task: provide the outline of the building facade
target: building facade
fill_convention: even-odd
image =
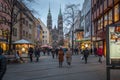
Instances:
[[[0,24],[0,46],[5,50],[3,51],[7,51],[10,47],[10,46],[8,46],[10,42],[12,42],[11,44],[11,49],[15,49],[16,47],[14,44],[14,42],[18,40],[23,39],[27,40],[33,43],[34,43],[35,35],[34,37],[35,33],[35,24],[34,20],[35,18],[31,12],[24,4],[25,3],[19,2],[18,1],[14,3],[16,3],[16,4],[13,9],[14,9],[14,10],[13,14],[9,14],[12,11],[10,10],[9,9],[10,8],[12,7],[10,5],[13,5],[12,2],[8,3],[10,4],[7,4],[3,1],[5,0],[0,0],[0,21],[1,19]],[[14,17],[11,20],[11,15]],[[17,46],[17,49],[18,49],[19,46]],[[9,7],[8,9],[8,5],[9,5]],[[11,35],[11,40],[10,38]],[[12,23],[12,27],[11,25]]]
[[[116,24],[120,23],[120,0],[92,0],[92,27],[94,30],[94,34],[92,36],[95,38],[93,39],[92,39],[94,43],[94,46],[98,47],[99,46],[103,46],[104,52],[106,55],[106,35],[105,37],[106,33],[106,26],[112,24]]]
[[[8,13],[8,8],[6,7],[8,7],[3,0],[0,0],[0,47],[2,47],[4,51],[8,50],[8,43],[9,39],[8,41],[10,29],[8,21],[11,19],[10,16],[6,13]]]
[[[39,19],[42,30],[42,45],[49,45],[50,41],[49,43],[50,39],[50,35],[49,32],[50,34],[49,30],[45,24]]]

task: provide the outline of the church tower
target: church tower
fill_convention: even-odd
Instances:
[[[58,40],[60,41],[62,40],[63,42],[63,18],[61,10],[61,6],[59,11],[58,18],[58,28],[59,32],[58,30],[59,34]],[[61,41],[60,43],[62,45]]]
[[[47,26],[50,31],[51,31],[52,27],[52,17],[50,9],[50,5],[49,4],[49,9],[47,17]]]

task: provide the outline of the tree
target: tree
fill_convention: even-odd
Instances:
[[[3,2],[5,5],[4,4],[5,8],[5,11],[0,11],[1,14],[5,14],[4,15],[0,15],[0,17],[4,18],[2,22],[5,22],[9,24],[9,43],[8,41],[9,45],[9,53],[12,49],[12,41],[13,27],[16,23],[23,20],[23,18],[19,18],[17,17],[21,14],[19,13],[25,12],[23,13],[28,12],[32,12],[23,4],[28,1],[28,2],[32,2],[34,0],[3,0]],[[6,17],[5,16],[5,15],[9,16],[9,19]]]
[[[73,38],[74,40],[74,27],[75,21],[77,17],[80,10],[79,9],[80,4],[70,4],[66,5],[66,7],[64,13],[64,23],[68,26],[70,26],[70,31],[72,34],[72,54],[73,52],[74,42]]]

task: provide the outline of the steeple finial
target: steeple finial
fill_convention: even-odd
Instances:
[[[49,14],[50,12],[50,2],[49,4]]]
[[[61,7],[61,3],[60,5],[59,16],[62,16]]]

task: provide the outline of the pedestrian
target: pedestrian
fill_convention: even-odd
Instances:
[[[99,46],[97,51],[98,57],[99,57],[98,62],[102,63],[102,60],[101,59],[103,55],[103,50],[102,46]]]
[[[60,49],[56,48],[55,50],[56,58],[58,57],[58,50]]]
[[[15,61],[16,63],[20,62],[20,58],[19,55],[18,55],[16,50],[13,50],[13,53],[15,57]]]
[[[85,61],[85,65],[87,63],[87,59],[89,54],[89,51],[87,47],[83,50],[84,59]]]
[[[94,55],[97,56],[97,49],[98,48],[94,47]]]
[[[64,59],[64,53],[61,47],[60,50],[58,52],[59,66],[59,67],[63,67],[62,66]]]
[[[31,46],[28,50],[28,53],[30,60],[31,63],[33,60],[33,48]]]
[[[21,60],[24,64],[24,61],[22,57],[20,55],[19,51],[15,50],[13,50],[14,56],[15,54],[15,57],[16,61],[15,59],[16,63],[20,62],[21,64]]]
[[[36,62],[40,61],[39,60],[40,55],[40,51],[38,47],[35,47],[35,52]]]
[[[68,50],[66,53],[66,60],[68,65],[70,66],[71,65],[72,57],[72,52],[69,47]]]
[[[55,53],[55,49],[53,47],[52,52],[52,57],[54,60]]]
[[[22,61],[24,63],[25,62],[21,56],[18,50],[17,52],[18,57],[19,56],[20,61]]]
[[[7,68],[7,60],[5,56],[3,54],[3,50],[0,46],[0,80],[2,80]]]

